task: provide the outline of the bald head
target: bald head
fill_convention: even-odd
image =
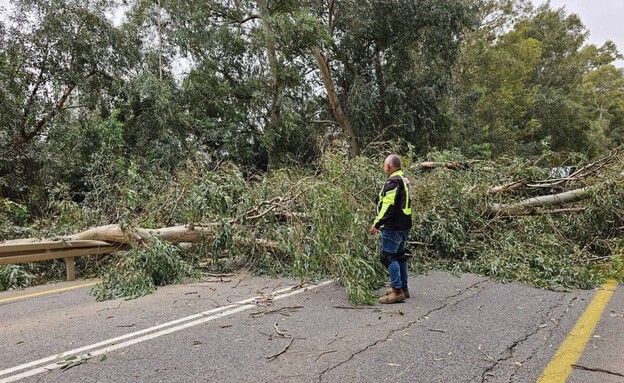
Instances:
[[[395,154],[391,154],[385,159],[384,164],[384,169],[386,173],[386,174],[390,175],[391,174],[395,171],[401,168],[401,160],[399,156]]]

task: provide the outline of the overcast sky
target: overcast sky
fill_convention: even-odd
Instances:
[[[574,13],[578,14],[590,33],[588,41],[599,46],[608,40],[613,41],[617,46],[620,53],[624,53],[624,0],[550,0],[552,8],[559,8],[564,7],[568,13]],[[619,67],[624,67],[624,60],[619,60],[615,65]],[[535,4],[543,4],[545,0],[531,0]]]
[[[568,13],[574,13],[578,14],[590,33],[589,42],[600,46],[607,40],[611,40],[615,42],[620,52],[624,52],[624,0],[551,0],[552,6],[557,8],[564,7]],[[0,0],[0,6],[6,7],[10,2],[10,0]],[[530,0],[535,4],[542,4],[546,0]],[[615,64],[620,67],[624,67],[624,60],[620,60]]]

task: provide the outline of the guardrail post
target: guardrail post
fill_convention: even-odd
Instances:
[[[67,281],[74,281],[75,279],[75,268],[74,257],[66,257],[65,259],[66,269]]]

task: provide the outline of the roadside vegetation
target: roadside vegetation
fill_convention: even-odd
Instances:
[[[613,65],[622,56],[613,43],[587,44],[587,31],[577,16],[547,5],[536,8],[522,0],[428,1],[381,1],[376,7],[356,1],[302,2],[231,1],[212,0],[199,3],[141,0],[123,2],[72,0],[15,0],[0,24],[0,241],[24,238],[62,238],[95,227],[113,224],[125,233],[176,226],[202,228],[203,238],[193,243],[170,243],[155,236],[125,243],[124,251],[105,256],[77,258],[78,276],[101,278],[93,293],[99,299],[142,296],[163,285],[243,268],[266,275],[288,275],[302,280],[339,279],[354,303],[373,302],[373,291],[385,283],[385,272],[378,260],[378,239],[366,234],[373,216],[374,198],[383,181],[382,162],[387,154],[400,153],[415,186],[414,223],[409,246],[412,268],[420,273],[433,269],[472,273],[557,290],[592,287],[608,278],[624,279],[624,72]],[[64,263],[60,260],[0,267],[0,291],[64,278]]]
[[[373,290],[383,285],[385,273],[378,261],[378,240],[367,234],[367,228],[373,216],[374,196],[383,180],[379,164],[383,159],[360,157],[352,161],[330,152],[322,156],[316,169],[285,168],[267,175],[247,177],[233,164],[221,164],[217,170],[190,164],[160,186],[158,193],[147,193],[138,197],[133,208],[123,212],[123,225],[129,232],[134,227],[158,228],[178,224],[212,223],[214,236],[192,245],[176,246],[157,240],[135,245],[129,250],[97,259],[81,258],[79,275],[101,277],[101,282],[93,291],[97,298],[137,297],[151,292],[158,286],[190,278],[201,278],[202,273],[234,272],[242,268],[269,275],[286,275],[311,281],[332,277],[341,279],[353,303],[364,303],[373,300]],[[609,278],[624,279],[622,232],[624,228],[624,187],[621,175],[624,170],[624,159],[619,150],[589,166],[585,174],[546,188],[529,186],[541,180],[561,181],[549,175],[550,168],[531,161],[506,160],[492,161],[468,161],[456,152],[436,152],[426,159],[454,166],[422,170],[420,165],[424,158],[403,157],[415,183],[414,228],[410,236],[413,269],[420,273],[433,269],[477,273],[502,281],[516,281],[554,290],[589,288]],[[34,237],[67,234],[79,231],[90,225],[107,223],[112,215],[120,213],[114,204],[100,200],[101,207],[68,203],[51,219],[42,220],[26,228],[14,226],[16,236],[27,232]],[[490,211],[495,204],[513,204],[531,197],[576,189],[589,186],[591,192],[580,201],[556,206],[546,206],[503,214]],[[63,265],[50,262],[3,268],[2,284],[6,288],[63,276]],[[529,179],[527,186],[514,190],[492,193],[493,187]],[[100,221],[93,221],[93,211],[100,211]],[[582,158],[573,158],[580,167],[584,164]],[[117,185],[127,189],[133,185]]]

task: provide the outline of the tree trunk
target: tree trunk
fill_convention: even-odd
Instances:
[[[278,64],[274,36],[267,20],[269,16],[269,12],[266,0],[257,0],[257,3],[260,13],[262,27],[266,36],[266,48],[271,74],[271,99],[272,97],[271,107],[270,124],[275,126],[279,123],[280,107],[278,102],[279,92]]]
[[[63,238],[67,240],[96,240],[120,244],[126,244],[148,242],[153,238],[157,238],[161,240],[176,244],[181,243],[196,243],[201,242],[202,238],[211,239],[215,236],[213,232],[215,225],[201,226],[188,226],[188,225],[168,227],[157,229],[150,229],[134,228],[124,231],[119,225],[113,224],[89,229],[85,231]]]
[[[362,153],[354,131],[339,101],[337,93],[331,76],[331,72],[326,59],[319,47],[313,47],[312,51],[315,57],[324,82],[330,105],[336,120],[346,138],[349,148],[349,153],[351,158],[357,157]]]
[[[458,162],[439,162],[425,161],[427,162],[422,162],[418,165],[419,169],[424,170],[430,170],[436,168],[443,167],[455,170],[468,168],[470,166],[466,163]]]
[[[173,244],[188,244],[199,243],[203,240],[210,242],[214,240],[215,232],[220,224],[206,224],[199,226],[187,225],[167,227],[156,229],[135,228],[124,230],[118,225],[112,224],[91,228],[82,232],[63,237],[55,241],[33,238],[21,239],[5,241],[0,244],[0,251],[3,247],[6,252],[10,251],[25,252],[49,252],[55,249],[64,249],[73,247],[74,241],[85,241],[85,244],[74,245],[79,248],[88,246],[104,248],[112,243],[120,246],[113,251],[122,250],[127,250],[128,246],[121,245],[142,244],[148,243],[156,238]],[[285,255],[289,252],[281,245],[273,241],[260,238],[254,238],[235,236],[233,242],[245,249],[256,247],[261,248],[272,253]]]
[[[64,110],[64,106],[69,97],[78,85],[75,81],[70,81],[64,92],[57,101],[55,107],[37,121],[32,131],[26,133],[25,126],[22,126],[21,131],[19,136],[14,138],[11,146],[7,152],[2,155],[6,155],[14,150],[18,147],[27,143],[42,132],[49,121]],[[88,80],[96,74],[96,71],[91,71],[85,76],[84,80]],[[23,115],[26,120],[28,115]],[[26,109],[24,113],[29,113]]]
[[[270,117],[269,126],[275,128],[280,124],[280,114],[279,95],[280,91],[279,70],[275,42],[275,38],[268,21],[270,15],[266,0],[257,0],[257,3],[259,10],[262,28],[265,34],[266,51],[271,74],[271,78],[269,86],[271,96]],[[268,169],[273,168],[273,156],[270,150],[268,156]]]
[[[158,41],[159,63],[159,80],[162,81],[163,79],[163,65],[162,61],[163,55],[163,51],[162,44],[163,46],[162,35],[162,13],[161,0],[158,0],[158,15],[157,19]]]
[[[382,53],[381,48],[376,48],[375,53],[375,76],[377,81],[377,85],[379,90],[379,95],[378,116],[380,123],[383,124],[390,119],[387,118],[386,101],[386,90],[384,78],[383,74],[382,57]]]
[[[529,215],[534,213],[536,207],[551,206],[558,206],[567,203],[575,202],[589,197],[590,187],[584,187],[586,188],[577,189],[557,194],[535,197],[524,200],[515,204],[506,205],[500,204],[493,204],[489,209],[489,214],[492,216],[498,216],[502,215],[506,216],[525,215]]]
[[[145,243],[155,238],[175,244],[184,243],[199,243],[203,239],[211,240],[214,236],[214,231],[218,224],[208,224],[200,226],[186,225],[168,227],[157,229],[129,228],[125,230],[116,224],[111,224],[91,228],[82,232],[66,236],[58,239],[61,241],[101,241],[113,244],[128,244]],[[33,238],[28,238],[5,241],[0,244],[5,245],[43,244],[50,241],[48,240]]]

